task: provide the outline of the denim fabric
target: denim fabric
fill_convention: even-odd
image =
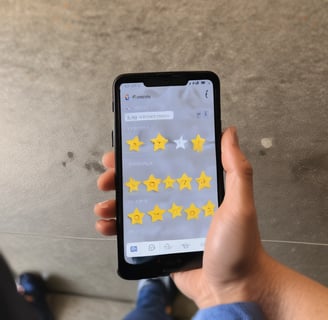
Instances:
[[[194,317],[193,320],[236,320],[265,320],[264,316],[260,308],[256,303],[250,302],[241,302],[239,303],[226,304],[199,310]]]
[[[138,294],[138,296],[135,309],[124,318],[124,320],[173,320],[173,318],[166,314],[165,310],[167,303],[166,294],[166,290],[164,286],[161,282],[153,282],[146,285],[142,288]]]

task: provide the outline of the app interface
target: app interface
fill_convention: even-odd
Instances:
[[[146,257],[183,252],[203,251],[207,230],[218,204],[217,179],[215,135],[213,87],[211,80],[191,80],[184,86],[170,86],[147,87],[142,83],[123,83],[120,87],[122,142],[123,208],[125,259],[130,263],[139,263],[141,257]]]

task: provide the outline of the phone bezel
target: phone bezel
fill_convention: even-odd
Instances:
[[[219,205],[222,201],[224,196],[224,189],[223,170],[221,160],[221,117],[220,94],[220,81],[218,76],[214,73],[210,71],[183,71],[179,72],[165,72],[135,73],[121,74],[114,80],[113,87],[113,107],[115,123],[115,143],[116,177],[115,181],[116,187],[116,218],[117,230],[118,272],[119,276],[125,279],[133,280],[167,275],[173,272],[194,269],[202,266],[203,251],[162,255],[154,257],[150,262],[146,262],[142,264],[131,264],[127,262],[124,257],[124,243],[122,202],[123,198],[122,163],[121,115],[120,104],[120,86],[124,83],[131,83],[142,82],[147,86],[170,86],[187,84],[191,80],[210,80],[213,84],[215,129],[217,173],[217,177],[218,185],[223,187],[218,188],[218,195]]]

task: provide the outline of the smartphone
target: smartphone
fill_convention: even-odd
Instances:
[[[186,270],[201,267],[205,241],[208,229],[215,211],[222,201],[224,193],[223,172],[221,161],[221,152],[220,85],[218,76],[214,72],[204,71],[193,72],[167,72],[124,74],[117,77],[113,85],[113,110],[115,114],[115,125],[114,142],[116,158],[116,196],[118,260],[118,274],[125,279],[139,279],[167,275],[172,272]]]

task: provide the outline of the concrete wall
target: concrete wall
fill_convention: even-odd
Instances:
[[[237,125],[242,147],[254,166],[256,198],[262,238],[269,252],[285,263],[328,285],[328,142],[328,87],[328,2],[316,0],[266,1],[146,1],[28,1],[2,1],[0,5],[0,191],[0,247],[17,273],[27,269],[40,270],[49,275],[54,290],[131,300],[135,296],[134,283],[119,280],[115,273],[116,265],[115,240],[101,237],[94,230],[93,204],[109,197],[96,189],[96,178],[103,170],[100,162],[103,152],[111,148],[110,132],[112,128],[111,99],[111,84],[116,75],[124,72],[208,69],[217,72],[221,77],[223,125]]]

